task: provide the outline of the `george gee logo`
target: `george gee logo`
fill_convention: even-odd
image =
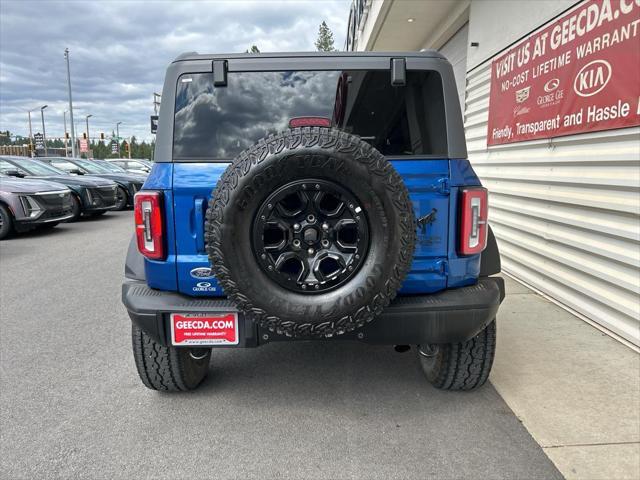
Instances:
[[[560,80],[557,78],[553,78],[546,82],[544,86],[544,90],[548,93],[552,92],[558,88],[560,84]]]
[[[216,288],[213,286],[211,282],[201,281],[202,282],[197,282],[195,288],[194,286],[192,290],[195,292],[215,292]]]
[[[595,60],[584,65],[575,77],[573,87],[576,94],[582,97],[587,97],[595,95],[604,89],[610,80],[612,73],[612,68],[609,62],[602,60]]]

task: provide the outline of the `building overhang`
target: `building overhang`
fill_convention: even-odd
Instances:
[[[438,49],[458,30],[468,21],[469,15],[470,0],[364,0],[366,14],[360,18],[360,24],[356,26],[356,50],[381,51],[406,51],[426,49]]]

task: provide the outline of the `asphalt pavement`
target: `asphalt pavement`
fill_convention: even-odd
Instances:
[[[414,351],[398,354],[391,348],[350,343],[304,343],[272,344],[256,349],[214,351],[208,379],[197,392],[174,395],[148,391],[137,378],[131,352],[130,323],[119,297],[125,252],[132,232],[132,212],[120,212],[6,240],[0,243],[0,477],[5,478],[329,478],[547,479],[563,478],[491,385],[472,393],[441,392],[429,386],[420,373]]]

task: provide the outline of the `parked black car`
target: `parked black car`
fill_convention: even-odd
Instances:
[[[117,184],[107,179],[91,176],[81,177],[69,174],[52,166],[27,157],[0,156],[0,173],[14,177],[22,178],[26,177],[56,182],[66,186],[72,191],[73,216],[71,220],[75,220],[83,214],[88,215],[99,215],[115,208],[116,202]]]
[[[5,238],[14,231],[23,232],[39,227],[46,227],[50,228],[73,217],[73,209],[71,197],[71,191],[62,184],[40,180],[19,179],[0,174],[0,240]]]
[[[37,159],[73,174],[82,175],[88,174],[110,179],[118,184],[117,193],[117,202],[115,210],[122,210],[133,205],[133,197],[140,189],[146,178],[147,177],[125,173],[114,173],[103,167],[93,161],[84,159],[63,157],[41,157]]]

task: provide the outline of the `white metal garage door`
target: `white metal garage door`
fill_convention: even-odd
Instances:
[[[504,270],[534,287],[591,321],[595,322],[636,345],[640,342],[640,127],[589,133],[539,141],[525,142],[487,148],[487,130],[490,84],[490,59],[467,75],[465,126],[469,157],[476,171],[490,191],[490,222],[498,240]]]
[[[452,64],[462,111],[464,111],[465,91],[466,87],[467,55],[468,22],[446,42],[439,50]]]

